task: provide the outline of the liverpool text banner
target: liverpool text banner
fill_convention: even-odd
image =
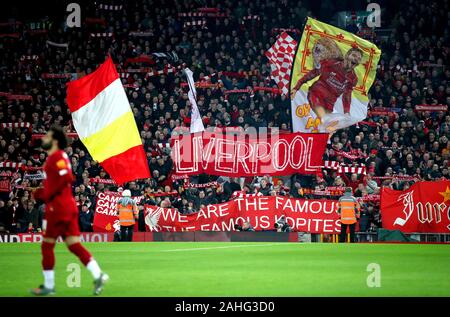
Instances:
[[[176,174],[195,175],[202,173],[225,176],[240,177],[263,175],[289,175],[297,173],[304,174],[314,174],[323,164],[322,157],[326,147],[328,134],[276,133],[218,133],[205,131],[200,133],[190,134],[179,134],[171,137],[172,157]]]

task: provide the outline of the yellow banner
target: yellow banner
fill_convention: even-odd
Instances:
[[[380,58],[381,52],[376,45],[353,34],[338,28],[308,17],[294,61],[290,90],[291,90],[293,125],[294,131],[311,132],[332,132],[336,130],[356,123],[364,119],[367,115],[368,92],[375,78],[377,65]]]

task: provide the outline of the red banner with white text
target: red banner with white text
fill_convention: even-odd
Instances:
[[[120,227],[118,215],[117,217],[116,212],[117,201],[121,198],[120,194],[112,192],[98,192],[97,197],[94,218],[93,228],[94,232],[113,232],[118,231]],[[137,204],[139,204],[143,198],[143,196],[136,196],[131,198],[136,201]],[[137,230],[137,226],[134,227],[135,231]]]
[[[429,233],[450,233],[450,181],[440,181],[418,182],[411,186],[408,190],[402,191],[393,190],[389,188],[382,188],[381,197],[381,212],[383,228],[394,230],[396,229],[406,233],[418,232]]]
[[[182,215],[177,209],[145,205],[145,220],[148,230],[158,232],[162,231],[171,232],[194,231],[235,231],[234,224],[242,225],[244,221],[249,221],[256,231],[274,230],[274,225],[283,215],[293,231],[316,233],[339,233],[341,225],[337,212],[338,202],[330,200],[309,200],[288,198],[281,196],[259,196],[255,197],[237,198],[231,201],[219,204],[209,205],[194,214]]]
[[[171,143],[172,152],[171,153],[174,164],[175,174],[196,175],[203,173],[214,175],[237,177],[247,177],[259,175],[290,175],[295,173],[306,174],[314,174],[323,164],[322,156],[325,150],[328,138],[328,134],[313,133],[309,134],[297,133],[227,133],[227,134],[206,131],[193,134],[181,134],[172,136]]]

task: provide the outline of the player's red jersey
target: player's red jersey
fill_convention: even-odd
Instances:
[[[350,109],[351,95],[353,89],[357,83],[357,77],[354,71],[347,72],[344,67],[344,62],[341,60],[330,59],[321,61],[320,65],[320,69],[315,69],[306,74],[301,80],[302,83],[310,80],[320,75],[319,79],[309,88],[309,100],[315,105],[324,107],[329,111],[333,111],[334,105],[338,98],[343,94],[343,104],[344,112],[349,112]]]
[[[68,156],[63,150],[58,150],[47,158],[47,160],[44,166],[44,170],[46,177],[43,182],[43,188],[40,188],[34,192],[34,197],[45,202],[46,206],[45,213],[45,217],[48,222],[68,221],[78,216],[78,212],[75,200],[72,193],[71,185],[74,180],[70,161]]]

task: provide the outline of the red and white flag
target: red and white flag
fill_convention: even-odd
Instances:
[[[271,77],[277,84],[281,91],[283,95],[289,95],[289,89],[291,70],[293,63],[294,58],[297,45],[297,41],[296,41],[285,32],[279,35],[276,41],[272,47],[265,53],[266,57],[269,59],[271,68]]]
[[[148,164],[139,131],[138,131],[134,116],[119,76],[111,58],[111,56],[94,72],[80,79],[67,83],[67,103],[72,114],[73,124],[80,139],[86,147],[94,160],[98,161],[101,165],[118,184],[139,179],[150,177]]]

